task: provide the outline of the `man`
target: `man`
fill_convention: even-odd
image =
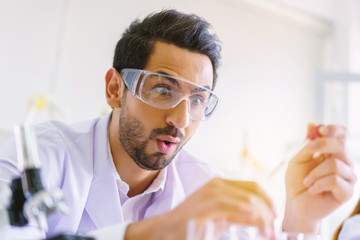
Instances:
[[[167,10],[149,16],[141,22],[135,20],[125,32],[116,47],[113,66],[106,74],[106,100],[113,110],[108,116],[77,124],[69,125],[58,122],[48,122],[35,127],[42,166],[42,179],[47,189],[58,187],[62,189],[71,211],[69,215],[53,215],[48,218],[49,227],[48,236],[63,232],[86,233],[100,229],[101,233],[110,232],[112,239],[186,239],[186,226],[189,220],[221,220],[258,227],[262,235],[269,239],[275,239],[273,221],[276,216],[271,200],[256,183],[223,179],[205,163],[198,161],[181,149],[194,133],[202,120],[210,116],[216,107],[218,99],[212,91],[215,85],[220,56],[220,46],[216,36],[208,32],[209,24],[195,15],[188,15],[172,10]],[[294,232],[318,232],[320,220],[351,197],[355,180],[352,163],[344,151],[345,129],[338,126],[325,126],[319,131],[322,137],[311,141],[294,157],[289,165],[286,178],[287,196],[283,230]],[[0,180],[8,182],[20,173],[16,164],[15,147],[13,139],[0,149]],[[322,152],[320,156],[313,157],[314,152]],[[310,124],[309,131],[316,127]]]

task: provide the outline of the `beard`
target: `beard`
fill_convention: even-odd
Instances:
[[[123,147],[128,154],[134,161],[138,166],[144,169],[149,170],[159,170],[165,168],[174,158],[183,145],[178,145],[176,150],[174,154],[170,156],[166,156],[164,153],[158,152],[151,154],[146,153],[146,147],[151,140],[156,139],[156,136],[161,135],[169,135],[173,137],[178,137],[181,143],[185,136],[180,132],[180,130],[170,125],[164,128],[159,128],[153,129],[149,137],[145,137],[143,133],[144,129],[143,125],[138,118],[128,116],[126,106],[120,111],[119,124],[119,139]]]

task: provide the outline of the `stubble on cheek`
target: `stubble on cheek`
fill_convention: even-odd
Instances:
[[[164,168],[169,163],[163,154],[159,153],[148,154],[146,151],[150,139],[145,137],[143,133],[144,132],[144,128],[141,122],[136,118],[127,116],[127,112],[123,112],[120,114],[119,125],[119,139],[125,150],[128,154],[138,166],[144,169],[149,170],[158,170]]]
[[[181,149],[184,144],[180,143],[175,152],[172,156],[166,155],[157,151],[156,146],[156,137],[159,135],[169,135],[180,138],[180,142],[186,141],[184,134],[180,130],[175,128],[172,126],[168,126],[161,128],[157,128],[153,129],[149,136],[144,136],[144,126],[141,121],[137,118],[133,116],[129,116],[129,109],[127,105],[123,103],[123,108],[120,113],[119,120],[119,139],[124,149],[127,153],[139,167],[149,170],[159,170],[167,166],[175,157],[177,152]],[[155,149],[152,148],[152,142],[155,142]],[[125,98],[122,103],[126,102]],[[152,153],[150,152],[155,151]]]

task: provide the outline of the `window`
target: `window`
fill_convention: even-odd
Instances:
[[[340,124],[345,125],[348,129],[348,147],[351,155],[356,161],[360,162],[360,75],[355,74],[341,73],[323,72],[318,74],[317,91],[316,89],[317,96],[316,100],[317,102],[316,113],[318,122]]]

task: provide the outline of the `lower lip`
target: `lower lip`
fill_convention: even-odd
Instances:
[[[165,142],[160,140],[156,140],[158,148],[159,151],[164,154],[167,154],[173,151],[173,150],[176,146],[177,145],[173,143],[165,144]]]

